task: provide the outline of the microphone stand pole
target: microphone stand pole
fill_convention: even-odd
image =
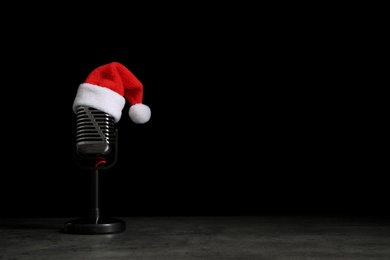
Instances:
[[[97,168],[94,170],[92,170],[91,175],[91,202],[90,217],[93,223],[98,224],[100,215],[99,208],[99,172]]]

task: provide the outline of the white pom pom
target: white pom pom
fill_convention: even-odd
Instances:
[[[130,106],[129,112],[129,116],[132,121],[137,124],[142,124],[148,122],[151,116],[151,112],[150,108],[146,105],[140,103],[138,104],[137,104]]]

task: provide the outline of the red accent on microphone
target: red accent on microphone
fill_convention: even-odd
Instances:
[[[106,164],[107,163],[105,158],[99,156],[98,159],[97,163],[96,161],[95,167],[97,167],[102,164]]]

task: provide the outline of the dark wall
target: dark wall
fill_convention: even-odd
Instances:
[[[9,53],[10,57],[4,63],[3,77],[8,83],[3,84],[3,128],[4,156],[0,194],[0,217],[43,216],[78,216],[88,209],[89,197],[89,171],[81,169],[74,161],[73,132],[75,128],[75,116],[71,108],[78,86],[94,68],[112,61],[121,62],[131,70],[144,85],[144,101],[152,110],[151,121],[143,125],[134,125],[127,116],[128,103],[118,124],[119,142],[118,163],[112,168],[100,172],[101,209],[108,214],[119,216],[146,215],[222,215],[283,214],[382,214],[386,212],[387,188],[381,172],[377,166],[382,159],[363,135],[369,123],[351,98],[355,91],[336,77],[337,67],[343,60],[313,44],[309,47],[285,42],[283,37],[278,39],[266,37],[259,41],[248,39],[240,44],[233,44],[228,36],[212,40],[194,36],[174,42],[161,41],[157,44],[129,41],[124,44],[98,45],[80,40],[67,48],[53,47],[52,43],[22,48]]]

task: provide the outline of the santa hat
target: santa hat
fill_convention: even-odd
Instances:
[[[91,72],[83,83],[79,85],[76,96],[73,103],[73,110],[75,113],[78,106],[86,106],[94,108],[109,114],[114,118],[116,123],[120,120],[126,100],[130,103],[130,108],[128,112],[129,117],[134,123],[141,124],[148,122],[151,115],[151,111],[149,107],[142,103],[143,97],[143,85],[133,74],[130,70],[120,63],[116,62],[112,62],[98,67]]]

